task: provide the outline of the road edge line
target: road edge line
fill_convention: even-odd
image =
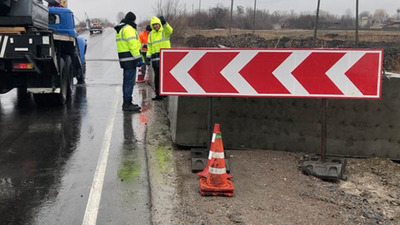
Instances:
[[[121,90],[118,86],[115,91],[115,95],[117,99],[114,102],[113,110],[113,114],[107,125],[105,133],[102,147],[99,159],[94,176],[86,208],[83,220],[81,225],[95,225],[97,221],[97,217],[99,209],[104,181],[107,164],[111,142],[115,118],[116,118],[117,109],[119,102],[119,98]]]

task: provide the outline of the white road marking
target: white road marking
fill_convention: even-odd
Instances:
[[[118,86],[115,91],[113,111],[112,112],[112,116],[108,122],[104,137],[102,148],[99,159],[96,169],[87,204],[83,221],[81,225],[94,225],[96,224],[99,208],[104,180],[107,164],[109,153],[113,128],[114,123],[119,102],[119,98],[121,90]]]

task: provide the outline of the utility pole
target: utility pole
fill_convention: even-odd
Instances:
[[[358,35],[359,27],[359,0],[356,0],[356,34],[355,34],[356,36],[355,47],[358,48],[359,40],[359,33]]]
[[[230,22],[230,26],[229,33],[232,34],[232,28],[233,14],[233,6],[234,0],[231,0],[231,7]]]
[[[314,35],[313,46],[315,49],[317,37],[318,24],[319,16],[320,4],[320,0],[318,0],[317,6],[316,19],[314,31]]]
[[[199,0],[199,14],[201,11],[201,0]]]
[[[254,0],[254,10],[253,25],[253,35],[255,32],[255,28],[256,14],[256,0]]]

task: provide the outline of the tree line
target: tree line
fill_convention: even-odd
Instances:
[[[254,29],[258,30],[277,29],[315,29],[316,13],[297,13],[293,11],[275,11],[271,12],[266,9],[257,9],[254,13],[254,8],[248,7],[238,6],[231,11],[231,8],[225,7],[221,5],[217,5],[206,10],[188,13],[184,4],[180,4],[180,0],[159,0],[154,9],[159,15],[164,15],[173,24],[178,24],[178,26],[187,27],[194,29],[225,29],[229,28],[240,29]],[[320,10],[318,27],[330,29],[355,29],[356,20],[350,9],[343,15],[334,15],[326,11]],[[361,28],[369,28],[377,24],[386,24],[400,19],[400,9],[397,9],[397,15],[391,16],[383,9],[377,9],[372,13],[366,11],[359,13],[359,24]]]

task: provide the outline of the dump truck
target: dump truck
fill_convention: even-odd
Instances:
[[[0,94],[6,93],[17,87],[18,97],[24,97],[32,95],[37,104],[63,104],[70,99],[73,91],[74,78],[76,78],[78,83],[84,83],[86,69],[85,56],[87,45],[86,40],[78,35],[75,29],[74,15],[70,9],[66,8],[67,4],[67,0],[46,0],[46,2],[39,0],[0,0]]]

